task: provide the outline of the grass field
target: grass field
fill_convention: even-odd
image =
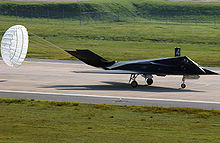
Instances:
[[[0,2],[0,13],[3,13],[5,15],[18,15],[28,17],[39,17],[42,11],[42,15],[47,16],[47,10],[50,9],[50,16],[55,16],[61,18],[63,17],[63,8],[65,9],[64,16],[69,17],[74,17],[78,16],[82,12],[110,12],[108,11],[115,12],[120,12],[121,15],[128,17],[133,15],[143,17],[145,17],[149,15],[153,16],[157,16],[161,17],[162,16],[179,15],[185,16],[189,15],[202,16],[207,16],[211,17],[211,16],[220,14],[219,10],[220,6],[220,3],[199,3],[187,2],[189,3],[181,2],[176,2],[165,0],[92,0],[88,1],[83,1],[78,2],[66,3],[58,2],[60,3],[40,2],[8,2],[6,1]],[[32,13],[31,11],[32,8]]]
[[[73,59],[61,49],[69,50],[82,49],[89,49],[108,59],[117,60],[128,60],[145,59],[165,57],[169,57],[174,55],[174,47],[182,47],[182,55],[186,55],[204,66],[220,66],[220,44],[219,40],[220,34],[220,27],[218,26],[209,25],[197,26],[193,24],[167,24],[144,22],[146,23],[130,23],[126,22],[108,23],[101,23],[85,25],[79,25],[79,21],[63,20],[65,21],[59,20],[36,19],[18,18],[18,19],[11,17],[1,17],[0,31],[1,35],[11,26],[17,24],[21,24],[27,27],[30,35],[30,45],[27,58],[41,58],[64,59]]]
[[[21,24],[27,27],[30,35],[30,45],[27,57],[32,58],[68,59],[74,59],[61,50],[89,49],[110,60],[128,60],[145,59],[165,57],[169,57],[174,55],[174,47],[182,47],[182,55],[186,55],[203,66],[220,66],[220,44],[219,40],[220,34],[220,11],[219,13],[220,3],[194,3],[174,2],[163,0],[137,0],[133,1],[129,0],[93,0],[89,1],[66,3],[54,3],[22,2],[0,2],[0,14],[5,15],[17,15],[21,17],[0,16],[0,32],[2,37],[5,30],[11,26],[17,24]],[[112,11],[117,16],[118,11],[120,14],[120,22],[103,23],[101,22],[85,25],[86,21],[81,25],[79,23],[79,16],[81,12],[104,12]],[[24,17],[42,17],[46,18],[21,18]],[[184,17],[187,19],[181,22]]]
[[[218,143],[220,139],[220,111],[213,111],[194,109],[172,108],[149,107],[135,106],[104,105],[61,102],[40,101],[17,99],[0,99],[0,141],[3,142],[50,142],[60,142],[95,143],[112,142],[116,143],[131,142],[140,142],[163,143],[171,142],[174,143],[180,142],[193,143]]]

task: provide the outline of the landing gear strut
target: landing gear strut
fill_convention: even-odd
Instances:
[[[136,78],[137,78],[139,74],[131,74],[129,81],[129,82],[133,88],[135,88],[139,85],[138,84],[136,80]],[[142,77],[144,77],[148,85],[152,85],[153,83],[153,76],[151,75],[141,74]],[[182,89],[186,88],[185,79],[188,77],[184,76],[183,75],[182,80],[181,88],[184,88]]]
[[[134,89],[135,88],[138,86],[137,80],[136,82],[136,79],[139,74],[131,74],[129,81],[129,83],[131,83],[131,85]],[[131,82],[131,81],[132,81],[133,82]]]

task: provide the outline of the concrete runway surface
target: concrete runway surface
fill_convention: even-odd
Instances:
[[[11,68],[4,64],[2,60],[0,60],[0,64],[1,68],[0,73],[0,98],[22,98],[44,100],[48,100],[80,102],[94,103],[117,104],[139,105],[154,106],[179,107],[187,107],[209,109],[216,109],[220,110],[220,76],[203,76],[198,80],[186,80],[187,85],[186,89],[180,89],[181,80],[182,76],[172,76],[160,77],[154,76],[154,84],[151,86],[147,86],[144,80],[141,76],[137,78],[139,85],[137,88],[133,89],[128,82],[130,75],[95,74],[79,73],[74,73],[70,71],[85,70],[95,70],[97,69],[77,61],[42,60],[32,59],[28,59],[20,68]],[[208,68],[219,73],[220,73],[220,68]]]

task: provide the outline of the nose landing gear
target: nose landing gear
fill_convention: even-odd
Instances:
[[[184,89],[186,86],[185,81],[185,77],[183,75],[181,87],[182,88]]]

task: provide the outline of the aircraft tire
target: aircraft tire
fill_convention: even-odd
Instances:
[[[139,85],[138,84],[135,80],[131,82],[131,85],[134,89],[135,88]]]
[[[182,89],[186,88],[186,84],[182,83],[184,84],[181,84],[181,88],[184,88]]]
[[[153,79],[148,78],[147,80],[147,84],[150,85],[154,84],[153,83]]]

